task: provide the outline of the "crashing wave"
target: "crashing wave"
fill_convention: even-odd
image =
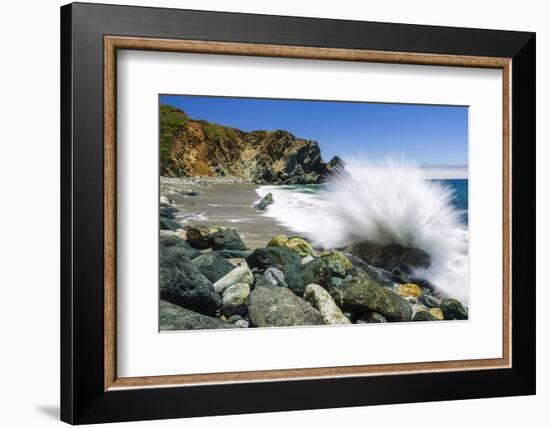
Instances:
[[[429,180],[422,169],[409,164],[388,160],[384,162],[368,162],[363,159],[355,160],[346,160],[346,168],[352,175],[334,175],[320,192],[301,192],[294,188],[286,186],[263,186],[257,190],[261,197],[272,191],[275,203],[268,208],[266,214],[275,218],[282,224],[297,233],[307,236],[314,244],[327,248],[339,248],[355,242],[369,241],[383,245],[394,244],[421,249],[431,255],[432,263],[429,269],[414,272],[415,276],[420,276],[434,283],[441,291],[459,299],[466,304],[468,300],[468,228],[460,222],[462,214],[453,204],[454,191],[440,181]]]

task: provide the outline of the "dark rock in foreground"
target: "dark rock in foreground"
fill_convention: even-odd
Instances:
[[[174,220],[175,219],[175,215],[174,214],[179,211],[178,209],[172,206],[169,206],[165,207],[161,207],[160,210],[160,216],[163,217]]]
[[[440,308],[444,316],[445,320],[468,320],[468,313],[467,309],[463,306],[461,302],[455,299],[446,298],[441,301]]]
[[[389,289],[381,286],[368,277],[349,277],[340,285],[339,289],[342,293],[344,308],[359,312],[376,312],[382,315],[389,321],[409,321],[412,316],[412,310],[407,301],[399,296]]]
[[[311,325],[323,325],[323,320],[321,314],[308,303],[294,294],[289,288],[279,287],[261,286],[254,289],[251,293],[249,298],[248,309],[250,321],[253,326],[260,327],[304,326]]]
[[[427,311],[419,311],[414,314],[412,321],[439,321],[439,319]]]
[[[192,265],[191,260],[182,255],[178,255],[173,258],[171,266],[163,265],[160,270],[160,293],[162,299],[182,307],[189,309],[208,315],[215,315],[217,310],[221,304],[221,299],[214,289],[212,284],[199,270]]]
[[[326,288],[327,285],[331,277],[331,270],[321,259],[317,258],[309,262],[289,271],[285,277],[286,284],[293,292],[299,296],[302,296],[307,285],[313,283]]]
[[[293,251],[290,250],[285,247],[267,247],[265,248],[259,248],[253,251],[246,259],[249,267],[264,270],[270,267],[274,267],[282,271],[285,275],[291,271],[301,266],[301,259],[299,255]]]
[[[229,262],[224,258],[215,252],[210,252],[197,257],[192,260],[192,264],[213,283],[217,281],[231,271],[235,266]]]
[[[162,331],[185,330],[219,329],[237,328],[237,326],[231,324],[227,324],[217,318],[210,317],[175,305],[161,299],[160,304],[160,328]]]
[[[160,228],[163,230],[171,230],[175,231],[179,229],[182,229],[182,226],[174,220],[171,219],[163,216],[160,216]]]
[[[192,259],[201,255],[201,252],[193,248],[184,240],[176,236],[160,236],[159,242],[160,246],[160,264],[161,266],[165,265],[170,266],[172,262],[173,257],[179,254],[188,257]]]
[[[195,225],[187,228],[187,239],[193,248],[202,249],[206,249],[211,248],[215,250],[244,251],[248,250],[245,244],[242,240],[237,229],[214,226],[208,227],[209,226]]]
[[[410,274],[413,268],[428,268],[431,263],[431,259],[428,253],[420,249],[404,247],[396,244],[386,245],[381,245],[366,241],[359,243],[353,244],[348,247],[347,251],[369,264],[386,270],[391,272],[396,267],[406,274]]]
[[[225,250],[242,251],[246,251],[247,247],[241,238],[237,229],[229,228],[220,228],[219,230],[212,234],[212,239],[211,245],[214,250]]]
[[[187,239],[191,246],[198,249],[206,249],[210,248],[212,241],[212,235],[217,229],[205,226],[199,225],[195,225],[187,228]]]
[[[429,295],[423,295],[419,297],[420,304],[421,303],[428,308],[438,308],[440,305],[438,301],[433,297]]]
[[[218,254],[224,258],[244,258],[248,257],[251,253],[250,249],[245,251],[235,250],[227,250],[223,249],[225,250],[215,250],[214,252]]]

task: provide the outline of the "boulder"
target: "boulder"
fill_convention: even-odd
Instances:
[[[421,296],[422,292],[422,291],[418,285],[411,283],[408,283],[404,284],[399,284],[397,287],[397,293],[401,296],[407,298],[407,297],[411,297],[415,298]]]
[[[223,277],[236,267],[224,258],[215,252],[208,252],[210,253],[203,254],[193,259],[192,264],[212,282],[214,283]]]
[[[429,295],[421,295],[418,300],[421,303],[428,308],[439,308],[439,304],[438,300],[433,297]]]
[[[223,294],[221,312],[224,316],[229,317],[236,315],[244,316],[247,312],[247,301],[250,294],[250,285],[246,283],[237,283],[227,288]]]
[[[439,320],[444,320],[444,316],[443,313],[440,308],[431,308],[429,311],[431,315],[432,315],[438,319]]]
[[[177,222],[176,221],[163,216],[160,216],[159,223],[160,221],[160,229],[163,230],[171,230],[175,231],[179,229],[182,229],[182,226]]]
[[[331,251],[327,252],[324,252],[320,255],[321,259],[325,265],[329,268],[333,275],[341,278],[345,278],[347,271],[353,267],[352,263],[342,252],[336,251]]]
[[[399,267],[395,267],[391,272],[392,276],[392,280],[398,283],[404,284],[407,283],[411,282],[407,274],[402,271]]]
[[[225,323],[219,319],[201,314],[170,303],[161,299],[160,304],[160,331],[188,330],[221,329],[235,328],[236,326]]]
[[[244,283],[252,285],[254,281],[254,277],[251,271],[247,265],[243,263],[243,265],[237,267],[232,270],[213,284],[213,286],[216,292],[222,294],[226,289],[235,284],[240,283]]]
[[[288,241],[288,237],[285,235],[276,235],[268,242],[267,246],[269,247],[273,246],[280,247],[284,247],[287,241]]]
[[[367,322],[370,323],[385,323],[387,322],[385,318],[381,315],[379,313],[373,312],[371,313],[369,313],[367,317]]]
[[[274,202],[272,193],[268,193],[255,205],[256,209],[261,210],[261,211],[266,210],[268,206]]]
[[[331,277],[331,271],[318,257],[312,261],[304,265],[301,265],[285,274],[285,280],[287,285],[293,292],[299,296],[302,296],[307,285],[313,283],[326,287]]]
[[[263,275],[264,283],[274,286],[288,287],[285,281],[284,274],[279,269],[272,267],[265,269]]]
[[[423,310],[415,313],[412,319],[414,321],[438,321],[439,319],[433,315],[428,311]]]
[[[168,206],[166,207],[161,207],[160,210],[160,216],[163,217],[174,220],[175,218],[175,213],[179,211],[178,209],[172,206]]]
[[[299,237],[294,237],[288,238],[284,235],[277,235],[270,240],[267,246],[270,247],[285,247],[295,252],[302,257],[313,256],[315,255],[315,251],[308,242],[303,239]]]
[[[220,229],[216,227],[211,227],[200,225],[196,225],[194,226],[189,226],[187,229],[187,239],[190,244],[195,248],[200,249],[206,249],[211,247],[212,241],[212,235]]]
[[[229,317],[225,320],[226,323],[231,324],[235,324],[237,321],[245,319],[242,316],[238,315],[233,315]]]
[[[440,302],[440,308],[444,316],[445,320],[468,320],[468,313],[467,309],[463,306],[461,302],[455,299],[445,298]]]
[[[324,323],[328,325],[351,324],[350,320],[345,317],[328,292],[320,286],[316,284],[310,284],[306,286],[304,293],[304,300],[308,301],[320,313]]]
[[[239,328],[248,328],[250,323],[249,322],[249,321],[245,319],[242,319],[235,322],[234,325]]]
[[[285,246],[289,249],[297,253],[302,257],[315,256],[315,251],[308,242],[301,238],[297,237],[293,237],[286,240]]]
[[[409,321],[412,316],[412,310],[407,301],[389,289],[381,286],[369,277],[347,277],[338,289],[342,292],[344,308],[348,308],[352,311],[363,312],[376,312],[382,315],[389,321]]]
[[[286,275],[291,270],[295,269],[301,265],[301,260],[299,255],[285,247],[267,247],[265,248],[259,248],[253,251],[246,259],[246,261],[251,268],[257,268],[260,270],[264,270],[270,267],[275,267],[280,270]]]
[[[163,266],[169,267],[171,261],[176,254],[180,254],[192,259],[201,255],[201,252],[193,248],[184,240],[175,235],[161,235],[159,239],[160,251],[160,265]]]
[[[405,247],[397,244],[383,245],[377,244],[367,241],[350,245],[346,250],[370,265],[390,271],[397,267],[403,272],[411,275],[413,268],[428,268],[431,263],[431,258],[428,253],[420,249]]]
[[[342,253],[353,263],[353,267],[347,271],[347,275],[352,276],[369,276],[381,285],[388,287],[393,287],[395,281],[392,272],[384,269],[375,267],[367,263],[356,256],[350,253]]]
[[[249,318],[252,326],[262,327],[303,326],[312,325],[324,325],[323,319],[320,313],[308,303],[295,295],[292,291],[287,288],[281,287],[257,287],[251,293],[249,298],[248,307]]]
[[[212,234],[211,239],[211,247],[215,250],[224,250],[241,251],[245,251],[248,249],[240,236],[238,229],[233,228],[220,228]]]
[[[246,251],[236,250],[230,250],[225,249],[221,250],[216,250],[215,252],[221,256],[225,258],[232,259],[237,259],[241,258],[243,259],[247,257],[251,254],[251,251],[247,250]]]
[[[176,260],[176,268],[168,268],[161,266],[160,271],[160,294],[162,299],[182,307],[207,315],[215,315],[217,310],[221,305],[221,300],[211,283],[202,273],[191,264],[191,260],[181,255]]]

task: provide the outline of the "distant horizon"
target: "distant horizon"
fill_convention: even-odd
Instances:
[[[207,121],[249,132],[255,130],[273,131],[279,129],[286,130],[299,138],[316,141],[326,162],[336,155],[343,159],[366,156],[371,160],[380,160],[390,157],[414,163],[426,171],[430,178],[468,178],[468,108],[464,106],[444,106],[363,102],[270,99],[184,95],[159,95],[160,104],[167,104],[180,109],[194,119]]]

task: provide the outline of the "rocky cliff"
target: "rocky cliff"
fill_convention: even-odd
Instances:
[[[267,131],[261,130],[245,132],[238,129],[192,118],[182,111],[169,105],[160,105],[160,161],[161,175],[176,177],[233,177],[262,184],[310,184],[323,182],[330,174],[344,169],[344,162],[336,156],[328,164],[323,161],[319,147],[315,141],[298,138],[289,132],[283,130]]]

